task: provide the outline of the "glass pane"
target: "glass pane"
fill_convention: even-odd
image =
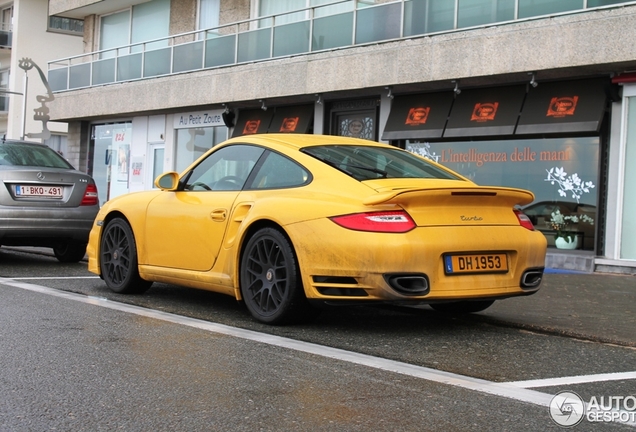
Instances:
[[[170,12],[170,0],[153,0],[146,3],[142,3],[133,7],[132,14],[132,31],[130,43],[137,43],[169,36]],[[168,40],[164,40],[147,45],[145,49],[155,49],[168,46]]]
[[[337,135],[342,136],[360,138],[372,140],[375,140],[375,120],[374,116],[366,113],[348,113],[337,116]]]
[[[625,3],[632,0],[587,0],[587,7],[590,8],[609,5],[617,4],[621,3]]]
[[[191,175],[187,178],[185,188],[187,190],[200,191],[219,190],[234,191],[241,190],[251,171],[262,154],[264,149],[259,147],[244,145],[233,145],[212,153],[198,164],[193,170]]]
[[[535,194],[535,201],[523,209],[533,222],[536,228],[545,234],[549,245],[554,245],[555,229],[551,222],[553,212],[558,208],[564,216],[577,216],[577,222],[566,227],[580,237],[579,249],[593,250],[595,241],[596,214],[599,155],[599,137],[574,138],[532,139],[520,141],[493,141],[438,143],[408,143],[407,149],[440,163],[450,168],[481,185],[506,186],[530,190]]]
[[[123,81],[137,79],[141,78],[141,72],[142,54],[134,54],[122,56],[118,57],[117,68],[117,81]]]
[[[309,34],[310,24],[308,20],[301,22],[274,27],[274,56],[282,56],[309,52]]]
[[[471,27],[491,23],[506,21],[514,19],[514,14],[515,0],[459,0],[458,13],[458,28]]]
[[[97,185],[100,206],[110,199],[128,192],[128,166],[132,129],[132,123],[119,123],[117,124],[96,125],[93,130],[91,152],[89,166],[91,170],[91,174]]]
[[[633,191],[636,190],[636,97],[629,97],[628,102],[627,133],[625,157],[623,200],[620,258],[625,259],[636,259],[636,226],[636,218],[633,217],[636,213],[636,200],[633,199]]]
[[[67,88],[68,68],[61,68],[48,71],[48,81],[52,91],[66,90]]]
[[[455,6],[453,1],[443,0],[405,0],[404,36],[408,36],[424,34],[448,30],[453,29],[454,25]]]
[[[306,12],[298,12],[290,14],[283,14],[286,12],[305,8],[307,5],[306,0],[261,0],[259,4],[259,16],[278,15],[276,18],[276,25],[284,24],[306,19]],[[259,21],[259,27],[269,27],[273,24],[271,19],[265,19]]]
[[[199,0],[199,29],[207,29],[216,27],[219,25],[220,5],[220,0]]]
[[[203,65],[203,44],[202,40],[197,42],[187,43],[174,46],[173,61],[173,72],[180,72],[201,69]]]
[[[323,50],[353,45],[353,12],[333,15],[327,17],[314,19],[314,24],[312,46],[312,51]]]
[[[121,12],[101,17],[100,40],[100,50],[105,50],[122,46],[129,44],[130,11]],[[115,57],[115,50],[100,54],[102,58]]]
[[[236,35],[229,35],[227,36],[222,36],[215,38],[210,38],[206,40],[205,55],[205,68],[230,64],[235,64],[235,53]]]
[[[239,34],[238,39],[238,62],[244,62],[270,58],[270,39],[271,31],[270,27]]]
[[[86,87],[90,86],[90,76],[91,66],[90,62],[85,64],[76,65],[70,67],[70,78],[69,89],[73,89],[82,87]]]
[[[583,4],[584,0],[561,0],[557,1],[551,0],[519,0],[519,7],[518,18],[524,18],[551,14],[563,12],[580,9],[583,9]]]
[[[371,7],[358,10],[357,15],[356,36],[355,41],[359,44],[390,39],[399,38],[400,34],[401,6],[400,2],[381,6]]]
[[[178,129],[176,137],[176,163],[175,170],[179,172],[184,170],[207,151],[215,145],[227,140],[227,128],[223,127],[211,127],[209,128],[200,128]]]
[[[111,83],[115,81],[115,59],[107,59],[103,60],[98,60],[93,62],[92,83],[94,85],[98,85],[102,84]]]
[[[154,179],[163,173],[164,155],[164,148],[155,148],[153,155],[153,174],[152,179],[154,184]]]
[[[265,160],[261,165],[251,184],[247,187],[253,189],[265,189],[282,188],[298,186],[304,184],[309,178],[309,173],[295,162],[277,153],[269,152]]]
[[[162,49],[151,51],[146,51],[144,59],[144,77],[148,77],[153,76],[169,74],[170,72],[170,61],[171,49],[169,48]]]

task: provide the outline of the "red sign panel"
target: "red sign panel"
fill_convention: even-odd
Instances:
[[[479,103],[475,104],[471,117],[471,121],[483,122],[496,120],[495,118],[499,104],[498,102],[494,102],[490,103]]]
[[[430,111],[430,107],[418,107],[416,108],[410,108],[406,118],[405,125],[415,126],[420,125],[426,124]]]
[[[549,117],[560,117],[571,116],[575,114],[575,112],[578,100],[578,96],[574,96],[572,97],[556,97],[552,98],[546,115]]]

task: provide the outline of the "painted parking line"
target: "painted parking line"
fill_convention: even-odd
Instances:
[[[0,278],[0,284],[88,304],[191,327],[206,331],[279,347],[364,366],[443,384],[449,385],[549,408],[554,395],[527,389],[535,383],[548,380],[523,381],[500,383],[391,360],[340,349],[239,328],[132,305],[112,301],[105,298],[89,296],[53,289],[12,279]],[[636,426],[633,422],[628,424]]]
[[[507,382],[507,384],[523,388],[552,387],[557,386],[563,386],[596,382],[614,381],[623,380],[636,380],[636,371],[631,372],[610,373],[600,374],[586,375],[567,377],[540,379],[523,381]]]

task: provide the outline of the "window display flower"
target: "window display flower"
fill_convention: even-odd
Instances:
[[[558,184],[559,188],[558,194],[562,197],[566,197],[569,192],[574,200],[575,198],[578,203],[583,193],[588,193],[596,186],[590,181],[584,181],[575,173],[568,177],[563,167],[554,167],[547,170],[549,176],[544,181],[550,181],[552,185]]]
[[[569,228],[572,224],[577,224],[580,222],[587,223],[593,226],[594,219],[586,215],[563,215],[558,209],[551,213],[551,217],[550,224],[553,230],[556,231],[555,238],[563,238],[572,243],[576,237],[576,231]]]

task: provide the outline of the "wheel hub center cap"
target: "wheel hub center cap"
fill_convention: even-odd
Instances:
[[[267,281],[271,282],[274,278],[274,273],[272,269],[269,269],[266,273],[266,277]]]
[[[117,250],[115,251],[114,251],[113,255],[113,259],[117,260],[119,257],[119,251]]]

